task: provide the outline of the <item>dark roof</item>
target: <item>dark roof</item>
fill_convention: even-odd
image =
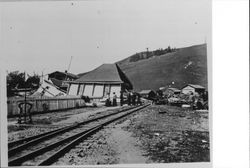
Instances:
[[[192,84],[187,84],[187,85],[182,88],[185,88],[187,86],[194,87],[192,88],[199,89],[204,89],[206,88],[200,85]]]
[[[65,92],[64,90],[60,89],[60,86],[58,86],[54,84],[51,79],[54,79],[52,78],[50,79],[51,80],[51,82],[49,80],[44,80],[44,82],[45,82],[55,87],[56,88],[61,91],[60,91]],[[52,82],[52,83],[51,82]]]
[[[76,75],[71,73],[66,72],[68,73],[64,72],[56,71],[54,72],[49,74],[49,76],[50,76],[56,73],[59,73],[69,77],[76,78],[74,79],[80,78]]]
[[[78,76],[81,77],[89,72],[85,72],[83,73],[79,73]]]
[[[50,78],[50,79],[54,85],[58,86],[56,87],[61,87],[63,81],[61,80],[56,79],[54,78]]]
[[[119,84],[123,83],[127,85],[128,88],[132,89],[132,85],[128,78],[126,76],[121,70],[118,65],[114,64],[102,64],[102,65],[91,71],[84,74],[78,79],[74,81],[71,82],[74,83],[115,83]]]

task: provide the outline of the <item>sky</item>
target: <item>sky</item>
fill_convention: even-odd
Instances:
[[[205,43],[206,39],[211,38],[211,0],[107,0],[85,0],[81,1],[50,1],[4,2],[0,3],[0,58],[1,66],[10,72],[15,70],[24,71],[31,74],[33,73],[44,74],[58,70],[63,71],[67,70],[72,56],[71,65],[68,71],[76,74],[92,70],[104,63],[113,63],[132,55],[138,52],[145,51],[147,47],[152,51],[159,48],[176,47],[186,47]]]

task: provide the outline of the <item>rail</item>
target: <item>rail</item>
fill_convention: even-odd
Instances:
[[[74,135],[70,134],[70,136],[68,135],[56,142],[45,146],[45,147],[40,148],[27,154],[27,153],[21,156],[19,156],[11,160],[9,160],[9,166],[18,166],[22,165],[25,161],[30,160],[45,153],[49,151],[54,151],[48,158],[46,154],[46,159],[42,159],[42,161],[37,165],[49,165],[53,163],[59,158],[66,153],[76,145],[85,139],[104,127],[104,126],[109,124],[117,120],[148,106],[148,103],[147,105],[139,106],[134,107],[125,109],[106,115],[85,121],[82,122],[71,126],[76,127],[77,124],[79,126],[85,124],[87,123],[85,122],[92,123],[84,127],[80,127],[78,132],[73,132]],[[35,139],[31,139],[25,144],[27,148],[26,144],[31,145],[35,141],[40,142],[41,139],[39,140]],[[16,152],[13,152],[9,153],[9,157],[16,154],[18,152],[17,151],[14,147],[15,151]],[[51,133],[48,132],[48,135],[44,135],[38,138],[41,138],[45,136],[50,136],[50,134],[52,134],[56,133],[56,131]],[[65,129],[72,131],[73,128],[65,127]],[[64,129],[60,128],[59,131],[65,131]],[[26,147],[21,147],[20,150],[24,148]],[[107,118],[103,120],[101,120],[103,118]],[[10,151],[14,149],[10,149]],[[57,150],[54,149],[56,148]]]

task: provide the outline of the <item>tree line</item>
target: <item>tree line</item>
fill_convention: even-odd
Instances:
[[[131,62],[135,62],[143,59],[147,59],[153,56],[159,56],[164,54],[174,52],[178,50],[175,48],[171,48],[169,45],[167,48],[163,49],[162,48],[152,51],[148,51],[137,53],[134,55],[130,57],[129,61]]]
[[[40,79],[39,75],[34,73],[32,76],[26,74],[28,77],[27,76],[25,81],[25,73],[23,72],[15,71],[13,72],[8,73],[6,78],[7,84],[7,95],[8,97],[16,95],[15,94],[16,90],[21,89],[28,89],[28,88],[32,90],[38,89],[40,81]]]

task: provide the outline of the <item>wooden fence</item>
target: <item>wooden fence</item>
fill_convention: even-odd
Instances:
[[[44,113],[48,112],[64,110],[69,109],[84,107],[85,106],[85,102],[83,99],[79,98],[69,98],[58,97],[54,98],[27,98],[27,100],[26,101],[32,104],[31,112],[34,114],[39,113]],[[8,117],[13,117],[18,115],[20,111],[19,106],[18,108],[19,103],[24,102],[24,98],[17,98],[13,99],[8,99],[7,103]]]

